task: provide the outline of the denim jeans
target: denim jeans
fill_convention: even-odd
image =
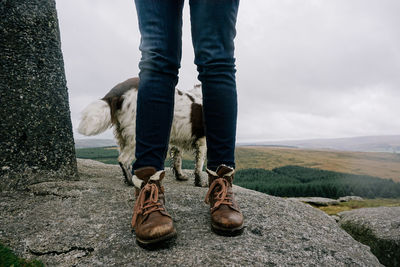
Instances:
[[[175,87],[178,81],[178,71],[180,67],[182,48],[182,13],[184,0],[135,0],[141,37],[140,49],[142,56],[139,66],[140,85],[138,91],[136,123],[136,160],[133,165],[133,170],[147,166],[152,166],[159,170],[164,169],[164,163],[168,149],[169,138],[173,116]],[[207,167],[214,171],[221,163],[235,168],[234,156],[236,133],[237,111],[237,99],[235,73],[234,40],[236,33],[235,29],[239,0],[190,0],[191,31],[195,56],[195,62],[199,74],[198,79],[202,82],[203,109],[207,146]]]

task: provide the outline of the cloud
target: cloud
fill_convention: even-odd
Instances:
[[[244,23],[238,25],[237,53],[238,57],[238,83],[240,105],[238,139],[292,139],[399,133],[400,127],[394,117],[400,113],[400,109],[396,103],[400,100],[398,92],[400,67],[400,37],[396,29],[400,22],[399,17],[393,12],[393,8],[400,7],[398,2],[393,1],[325,1],[253,1],[241,7],[239,19]]]
[[[236,45],[238,94],[239,98],[238,141],[259,140],[295,139],[400,133],[400,124],[397,118],[400,114],[400,74],[400,32],[397,27],[400,23],[400,2],[396,0],[329,0],[325,1],[305,0],[241,1],[238,15]],[[140,40],[134,4],[131,0],[110,1],[104,0],[57,0],[64,57],[68,82],[73,123],[75,128],[79,118],[79,111],[92,100],[100,98],[117,83],[129,77],[137,75],[140,56],[138,48]],[[190,89],[197,81],[197,73],[193,61],[193,49],[191,44],[188,2],[184,10],[183,51],[182,65],[178,87],[184,90]]]

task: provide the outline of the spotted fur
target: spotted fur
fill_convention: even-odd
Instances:
[[[114,131],[114,135],[119,147],[119,155],[118,160],[123,172],[126,183],[133,185],[131,165],[134,159],[135,149],[135,126],[137,94],[139,83],[139,78],[131,78],[117,85],[100,100],[95,101],[83,110],[82,115],[82,119],[78,128],[78,132],[85,135],[96,135],[113,126]],[[182,173],[182,151],[195,151],[195,168],[194,173],[196,186],[201,186],[201,175],[206,155],[206,142],[204,130],[201,95],[201,86],[197,85],[189,92],[183,92],[177,89],[175,91],[174,117],[171,129],[169,149],[174,173],[177,180],[186,180],[189,178]]]

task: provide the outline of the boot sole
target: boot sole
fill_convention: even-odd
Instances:
[[[244,230],[244,225],[241,226],[236,228],[225,228],[212,224],[211,225],[212,231],[217,234],[219,235],[226,236],[236,236],[242,234]]]
[[[148,240],[141,240],[140,238],[136,237],[136,240],[139,245],[146,248],[156,248],[162,244],[167,244],[169,240],[170,241],[171,241],[175,239],[177,235],[176,230],[174,230],[174,231],[164,236],[160,237],[156,239]]]

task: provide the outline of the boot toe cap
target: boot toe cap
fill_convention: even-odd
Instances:
[[[212,222],[214,225],[224,229],[234,229],[241,228],[243,225],[243,215],[239,212],[232,210],[216,210],[212,215]]]
[[[166,236],[168,236],[174,233],[175,233],[175,229],[173,225],[172,219],[168,217],[162,217],[156,221],[152,220],[147,223],[142,224],[140,228],[135,231],[136,233],[136,237],[142,240],[150,241],[153,240],[157,240]]]

